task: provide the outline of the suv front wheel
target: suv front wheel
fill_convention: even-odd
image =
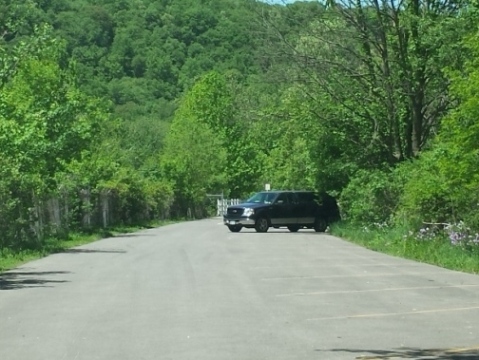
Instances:
[[[269,228],[269,226],[268,219],[265,217],[260,217],[256,220],[255,224],[255,228],[256,232],[267,232]]]
[[[242,228],[242,226],[240,225],[228,225],[229,230],[232,232],[240,232]]]

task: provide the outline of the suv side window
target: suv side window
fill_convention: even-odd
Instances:
[[[283,193],[279,194],[276,200],[276,203],[279,204],[286,204],[290,203],[289,200],[288,194],[286,193]]]
[[[292,204],[297,204],[299,202],[298,195],[295,193],[288,193],[289,203]]]
[[[313,193],[307,192],[300,192],[302,193],[298,193],[299,202],[304,204],[305,203],[310,203],[314,201],[314,197]]]
[[[321,196],[320,197],[318,193],[312,193],[311,196],[311,201],[318,205],[321,205],[322,201]]]

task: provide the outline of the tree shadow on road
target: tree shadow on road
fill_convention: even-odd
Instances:
[[[429,349],[411,348],[407,347],[393,350],[369,350],[351,349],[315,350],[320,351],[344,352],[362,354],[356,356],[355,359],[360,360],[393,360],[404,359],[427,360],[479,360],[479,346],[473,347],[456,348],[446,349]]]
[[[61,253],[74,254],[81,254],[100,253],[116,253],[121,254],[127,252],[124,250],[118,250],[110,249],[112,250],[92,249],[84,249],[76,248],[72,248],[70,249],[62,250]]]
[[[57,280],[45,278],[47,276],[53,276],[71,273],[65,271],[31,272],[15,271],[12,271],[0,274],[0,291],[5,290],[15,290],[28,288],[47,287],[53,287],[54,284],[64,283],[69,281],[63,280]]]
[[[257,232],[253,229],[242,229],[241,233],[256,234],[258,234],[258,236],[263,236],[283,234],[288,234],[292,236],[301,236],[306,235],[311,236],[328,235],[332,235],[328,233],[315,232],[314,230],[310,230],[304,229],[297,232],[292,232],[288,230],[278,229],[272,229],[267,232]]]
[[[158,235],[157,234],[143,233],[139,232],[141,233],[120,234],[110,236],[114,238],[126,238],[143,237],[158,237]]]

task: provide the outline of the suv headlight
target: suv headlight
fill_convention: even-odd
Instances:
[[[243,213],[244,216],[250,216],[254,214],[254,209],[250,208],[246,208]]]

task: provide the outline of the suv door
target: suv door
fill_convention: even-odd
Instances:
[[[289,224],[294,225],[300,224],[300,221],[302,212],[302,208],[298,195],[294,192],[288,193],[288,194],[290,206],[290,211]]]
[[[317,204],[315,203],[314,194],[311,192],[302,192],[297,194],[299,199],[298,204],[298,223],[301,225],[310,225],[314,223],[317,210]]]
[[[296,224],[297,219],[294,213],[294,205],[293,201],[292,194],[287,192],[283,192],[278,195],[274,202],[272,206],[270,219],[273,226],[284,226],[290,224]]]

